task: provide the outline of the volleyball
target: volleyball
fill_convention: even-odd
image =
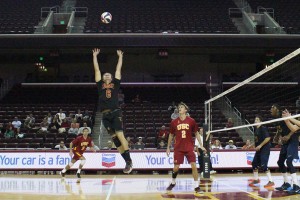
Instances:
[[[112,15],[108,12],[103,12],[105,13],[102,13],[101,17],[101,21],[106,24],[110,23],[112,19]]]

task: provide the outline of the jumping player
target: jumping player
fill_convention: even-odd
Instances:
[[[255,187],[258,183],[259,185],[260,181],[258,177],[258,168],[260,167],[266,174],[268,178],[268,182],[264,187],[266,188],[274,186],[274,183],[272,179],[270,171],[268,168],[268,164],[270,153],[270,145],[271,147],[270,141],[270,137],[268,131],[266,127],[261,125],[257,125],[255,129],[255,148],[256,152],[253,160],[252,165],[254,177],[253,181],[248,186]],[[255,118],[255,123],[259,123],[263,121],[262,120],[261,116],[257,115]]]
[[[92,140],[88,135],[89,133],[89,129],[85,128],[83,130],[83,135],[76,138],[70,143],[70,155],[72,158],[71,162],[61,171],[61,175],[63,179],[65,176],[66,171],[68,171],[74,164],[76,162],[79,160],[80,160],[80,164],[78,169],[77,172],[77,179],[78,177],[77,183],[80,183],[81,176],[80,175],[81,170],[83,167],[86,161],[85,157],[83,155],[87,147],[91,147],[91,150],[95,152],[94,148],[94,144]]]
[[[167,191],[171,191],[175,187],[176,183],[176,179],[179,169],[181,163],[182,165],[185,157],[186,157],[192,168],[192,172],[194,180],[194,193],[196,196],[203,193],[199,186],[200,182],[198,180],[198,174],[196,164],[196,157],[194,151],[194,144],[192,136],[193,132],[200,144],[200,148],[205,152],[206,150],[203,146],[201,140],[198,130],[198,126],[193,118],[186,115],[189,109],[185,103],[181,102],[178,106],[179,113],[179,117],[173,120],[170,125],[170,134],[169,134],[167,150],[166,151],[168,157],[170,153],[170,146],[175,134],[174,159],[174,166],[172,174],[172,181],[168,187],[167,186]]]
[[[123,172],[129,174],[132,170],[132,161],[130,155],[127,141],[124,136],[122,122],[122,115],[118,100],[118,95],[120,87],[121,77],[121,71],[123,60],[123,53],[121,50],[117,50],[118,60],[115,73],[115,77],[113,78],[112,74],[108,73],[104,73],[102,78],[98,62],[97,57],[100,52],[100,49],[93,49],[93,60],[95,75],[95,80],[98,86],[100,110],[103,114],[102,118],[102,122],[104,126],[108,132],[111,136],[114,143],[126,163],[125,170],[124,168]]]
[[[298,135],[296,134],[288,128],[286,122],[282,121],[279,121],[276,125],[277,130],[276,134],[274,138],[274,143],[278,143],[280,137],[281,137],[282,143],[278,161],[277,163],[282,174],[284,179],[284,184],[280,187],[275,188],[276,190],[283,191],[289,191],[292,193],[298,191],[299,191],[298,181],[297,178],[296,171],[293,165],[293,160],[295,159],[299,159],[298,154]],[[280,108],[279,105],[275,104],[271,107],[271,115],[274,117],[278,118],[282,117],[282,113]],[[287,168],[288,168],[292,178],[293,188],[289,182],[288,181]],[[285,161],[286,161],[286,163],[287,167],[284,165]]]

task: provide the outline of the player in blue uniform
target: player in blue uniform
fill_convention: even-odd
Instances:
[[[292,153],[290,154],[294,156],[295,155],[298,159],[298,149],[299,143],[298,139],[299,137],[299,133],[297,132],[300,128],[300,121],[295,119],[289,119],[284,121],[291,132],[282,139],[285,141],[290,141],[290,145],[289,149]],[[293,166],[292,172],[291,170],[290,172],[292,176],[293,180],[294,187],[293,185],[293,190],[289,191],[290,194],[300,194],[300,189],[298,185],[298,181],[297,178],[296,171]],[[282,112],[282,117],[287,117],[292,115],[286,110]],[[296,183],[297,187],[297,189],[294,189]],[[295,181],[294,179],[295,176]],[[293,175],[292,173],[293,172]]]
[[[271,147],[269,133],[266,127],[262,125],[258,125],[255,129],[255,148],[256,152],[252,163],[254,178],[253,182],[248,185],[252,187],[260,183],[260,181],[258,177],[258,168],[260,167],[266,174],[268,178],[268,183],[263,187],[268,188],[274,186],[274,183],[272,179],[270,171],[268,168],[268,164],[270,153],[270,145]],[[255,123],[259,123],[262,122],[262,117],[258,115],[255,118]]]
[[[281,147],[279,158],[277,163],[282,174],[284,179],[284,184],[280,187],[275,188],[276,190],[283,191],[289,191],[289,193],[294,194],[298,193],[298,191],[300,195],[300,187],[298,186],[298,182],[297,178],[296,171],[293,165],[293,160],[295,159],[299,159],[298,152],[298,147],[299,143],[298,138],[298,134],[296,134],[294,130],[290,130],[290,128],[286,125],[290,123],[291,122],[289,120],[285,121],[280,121],[276,123],[277,132],[274,138],[274,142],[278,143],[280,136],[283,143]],[[273,117],[280,118],[280,117],[288,115],[288,112],[281,112],[279,105],[275,104],[271,107],[271,114]],[[291,175],[293,187],[288,182],[287,169],[288,169]],[[286,168],[285,164],[285,161],[287,166]]]

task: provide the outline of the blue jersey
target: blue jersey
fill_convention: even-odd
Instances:
[[[255,128],[255,134],[254,132],[255,140],[255,146],[257,146],[261,144],[266,138],[270,137],[269,133],[266,127],[264,126],[260,126],[259,128]],[[269,153],[270,151],[270,145],[271,147],[270,141],[266,143],[260,150],[261,153]]]

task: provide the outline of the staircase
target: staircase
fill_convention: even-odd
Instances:
[[[101,125],[102,115],[100,111],[97,111],[95,117],[95,122],[93,127],[93,131],[92,138],[94,142],[94,144],[98,146],[101,150],[102,147],[100,142],[101,140],[101,133],[102,131],[100,129]]]
[[[224,116],[228,119],[228,118],[232,118],[233,122],[234,122],[234,126],[239,126],[247,124],[249,124],[249,122],[245,121],[242,117],[240,112],[234,107],[232,105],[229,99],[225,96],[224,96],[212,102],[213,103],[212,105],[220,109],[220,110]],[[245,141],[250,138],[251,142],[254,142],[254,135],[253,131],[251,127],[247,128],[237,129],[236,132],[239,133],[240,137]],[[209,84],[212,86],[208,87],[207,86],[207,90],[210,94],[212,98],[213,97],[216,96],[222,92],[219,85],[217,84]]]

